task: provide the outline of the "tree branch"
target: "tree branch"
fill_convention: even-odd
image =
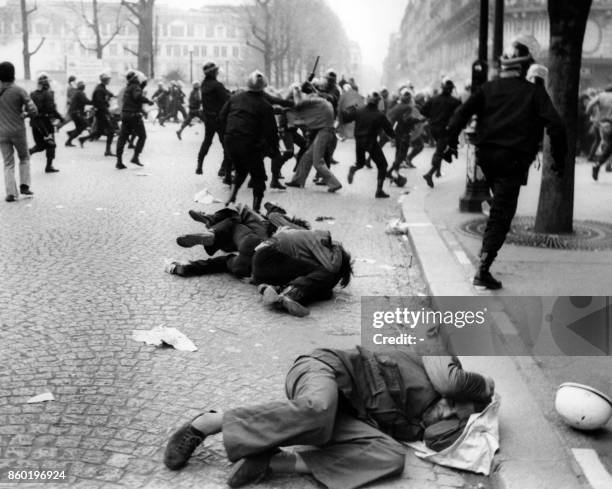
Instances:
[[[121,5],[124,6],[134,15],[140,20],[141,18],[141,14],[139,8],[138,10],[138,6],[126,0],[121,0]]]
[[[130,53],[131,54],[137,56],[138,54],[138,52],[133,50],[126,46],[123,46],[123,50]]]
[[[38,45],[33,51],[28,54],[31,56],[32,56],[38,52],[44,43],[46,39],[45,37],[42,37]]]
[[[262,53],[264,53],[267,51],[261,47],[257,46],[253,44],[248,40],[246,42],[247,46],[248,46]]]

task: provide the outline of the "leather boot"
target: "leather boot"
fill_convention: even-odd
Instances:
[[[263,196],[254,196],[253,199],[253,205],[252,207],[255,212],[260,213]]]
[[[502,288],[502,283],[494,278],[489,271],[490,267],[497,255],[489,252],[481,252],[480,257],[480,262],[478,270],[473,280],[473,285],[484,287],[490,290],[497,290]]]

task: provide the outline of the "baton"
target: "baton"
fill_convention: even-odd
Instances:
[[[313,69],[310,76],[308,77],[308,81],[312,81],[314,79],[320,58],[320,56],[317,56]]]

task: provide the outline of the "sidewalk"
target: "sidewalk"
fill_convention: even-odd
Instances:
[[[462,223],[483,216],[459,213],[459,200],[465,190],[466,149],[461,149],[459,160],[450,165],[444,164],[442,178],[436,179],[434,190],[427,187],[421,176],[429,166],[431,151],[424,152],[417,160],[418,170],[404,172],[409,178],[410,194],[400,200],[403,217],[408,225],[409,237],[432,296],[459,296],[492,295],[503,297],[525,295],[543,296],[558,295],[602,295],[612,288],[609,284],[612,276],[612,251],[571,251],[533,248],[505,245],[492,269],[495,276],[502,280],[504,287],[500,292],[478,291],[471,284],[482,240],[468,235],[458,228]],[[487,372],[495,379],[502,398],[500,413],[501,448],[496,457],[497,469],[491,477],[493,485],[505,489],[562,487],[566,489],[592,487],[572,454],[564,433],[554,423],[545,403],[550,400],[533,392],[533,385],[542,386],[548,385],[534,358],[528,356],[514,357],[510,355],[525,355],[518,331],[505,311],[495,313],[495,329],[507,345],[508,357],[466,357],[462,359],[467,368]],[[579,163],[576,168],[575,220],[612,221],[612,213],[606,203],[612,204],[612,175],[601,173],[599,182],[592,182],[590,165]],[[542,172],[532,169],[528,186],[522,188],[517,216],[535,216]]]

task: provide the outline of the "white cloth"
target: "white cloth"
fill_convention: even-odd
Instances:
[[[493,401],[481,412],[471,415],[461,436],[449,447],[439,452],[427,448],[423,442],[406,444],[415,449],[416,455],[421,458],[443,466],[489,475],[491,471],[494,455],[499,448],[499,408],[501,400],[500,394],[495,394]]]

